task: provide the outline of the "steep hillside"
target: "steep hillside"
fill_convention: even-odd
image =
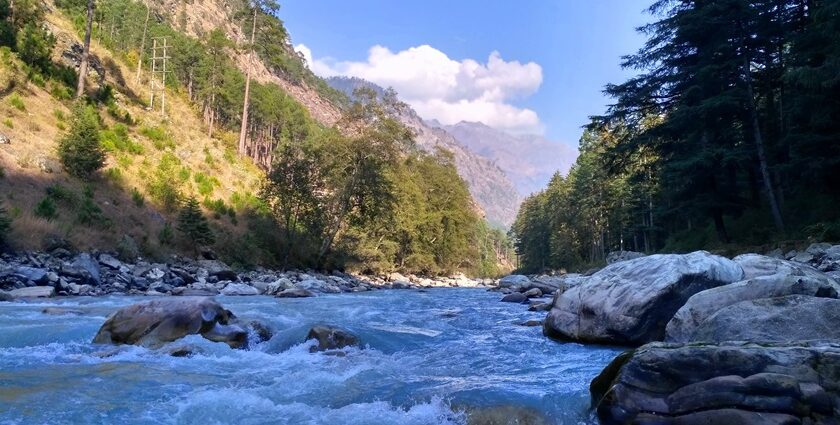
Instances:
[[[543,189],[553,174],[558,171],[566,175],[578,154],[577,150],[565,144],[550,141],[539,135],[513,135],[497,130],[478,122],[461,122],[455,125],[442,127],[470,150],[493,161],[513,182],[519,193],[529,194]]]
[[[414,131],[417,147],[432,153],[441,148],[453,153],[459,175],[468,183],[471,194],[483,211],[487,220],[497,225],[508,227],[515,218],[522,197],[506,174],[490,160],[476,153],[458,141],[444,129],[428,125],[413,109],[407,108],[399,117],[402,123]],[[373,83],[357,78],[334,77],[326,80],[331,86],[349,96],[358,88],[370,88],[380,96],[386,91]]]

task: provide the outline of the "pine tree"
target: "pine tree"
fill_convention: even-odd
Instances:
[[[211,245],[215,242],[215,238],[206,218],[202,215],[198,200],[194,197],[190,197],[186,202],[179,213],[177,229],[189,240],[195,250],[199,247]]]
[[[96,110],[89,106],[79,104],[74,109],[70,132],[59,141],[58,151],[60,160],[69,174],[81,178],[88,178],[104,165],[105,153],[100,143],[99,134],[99,118]]]

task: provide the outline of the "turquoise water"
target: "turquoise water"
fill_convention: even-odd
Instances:
[[[216,297],[240,318],[261,320],[276,332],[273,338],[248,350],[237,350],[193,336],[183,339],[202,353],[180,359],[138,347],[110,348],[89,343],[108,314],[143,297],[65,298],[28,303],[0,303],[0,424],[39,424],[44,423],[199,424],[463,424],[462,407],[513,405],[535,409],[557,424],[590,423],[588,383],[619,352],[615,349],[552,342],[541,335],[541,328],[519,326],[514,323],[545,316],[527,311],[523,306],[498,302],[499,294],[476,289],[437,289],[426,292],[402,290],[330,295],[304,299],[277,299],[269,297]],[[320,323],[337,324],[357,334],[367,348],[349,350],[345,357],[308,353],[309,343],[301,342],[310,326]],[[40,311],[53,305],[80,310],[83,315],[47,315]]]

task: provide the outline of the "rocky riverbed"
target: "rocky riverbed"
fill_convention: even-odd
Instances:
[[[472,279],[461,275],[433,278],[395,273],[384,276],[372,276],[356,275],[339,272],[326,273],[311,271],[281,271],[258,268],[244,272],[236,271],[222,261],[205,259],[197,260],[175,256],[164,262],[153,262],[144,260],[120,261],[115,253],[97,252],[72,254],[63,248],[46,253],[3,254],[0,258],[0,300],[6,299],[59,296],[97,296],[115,294],[157,296],[164,295],[267,295],[292,298],[308,297],[328,293],[361,292],[382,289],[413,289],[439,287],[490,287],[496,283],[491,279]]]

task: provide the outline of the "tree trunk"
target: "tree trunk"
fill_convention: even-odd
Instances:
[[[86,28],[84,40],[84,44],[79,71],[79,78],[77,86],[76,97],[77,98],[81,97],[84,91],[86,77],[88,69],[88,61],[93,20],[94,0],[87,0],[86,23]]]
[[[780,209],[777,200],[776,194],[768,167],[761,130],[759,126],[759,121],[756,109],[750,69],[750,63],[749,58],[744,57],[744,72],[748,98],[747,103],[753,131],[754,140],[756,147],[760,170],[762,178],[768,198],[775,225],[778,231],[784,232],[784,224]]]
[[[138,57],[137,67],[136,72],[136,83],[139,84],[141,75],[142,64],[142,60],[145,49],[145,44],[147,32],[148,24],[150,16],[150,8],[147,3],[146,7],[147,9],[143,29]],[[192,98],[191,92],[190,97]],[[190,87],[191,90],[191,84]]]
[[[252,26],[252,32],[250,41],[247,71],[246,72],[246,80],[243,104],[243,110],[241,120],[241,126],[239,140],[239,151],[240,155],[245,154],[245,143],[247,132],[250,84],[253,54],[253,49],[255,34],[257,15],[257,8],[255,4]]]

